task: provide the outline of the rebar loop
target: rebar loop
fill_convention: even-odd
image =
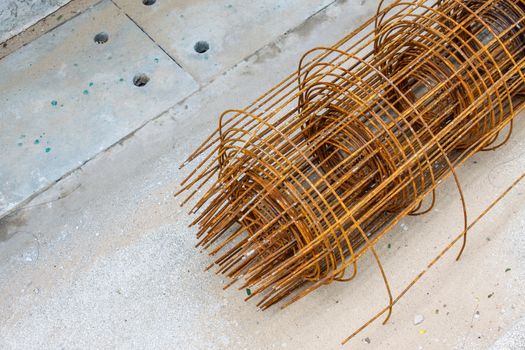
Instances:
[[[408,215],[420,215],[432,209],[437,185],[450,176],[454,177],[463,207],[464,227],[459,239],[463,242],[458,258],[466,243],[468,225],[466,205],[455,169],[476,152],[496,148],[507,141],[512,131],[512,119],[525,105],[525,0],[471,0],[405,1],[397,0],[387,6],[380,5],[376,15],[333,46],[311,49],[302,58],[297,71],[243,110],[227,110],[220,116],[219,128],[184,162],[199,161],[178,192],[191,191],[184,203],[203,190],[191,213],[199,213],[192,225],[198,224],[198,246],[209,249],[219,272],[253,291],[247,299],[259,297],[257,305],[263,310],[284,299],[283,307],[331,281],[350,281],[357,275],[357,261],[366,252],[372,253],[384,281],[389,299],[387,320],[395,301],[379,257],[374,246],[399,220]]]

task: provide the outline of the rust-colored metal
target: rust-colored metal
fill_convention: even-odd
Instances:
[[[259,297],[257,305],[263,310],[284,299],[283,307],[331,281],[349,281],[357,275],[357,262],[366,251],[372,253],[384,281],[390,303],[370,321],[387,312],[387,320],[396,301],[420,278],[424,271],[397,297],[393,296],[379,256],[374,246],[399,220],[408,215],[420,215],[433,209],[437,184],[451,175],[456,183],[463,207],[464,227],[461,233],[429,266],[433,264],[458,241],[462,241],[459,257],[465,246],[468,230],[480,217],[469,223],[465,201],[455,169],[476,152],[495,148],[506,142],[511,134],[513,117],[524,107],[525,77],[525,2],[521,0],[473,0],[405,1],[398,0],[387,6],[379,6],[377,15],[331,47],[321,47],[310,50],[302,58],[297,71],[243,110],[227,110],[221,115],[218,129],[184,162],[199,161],[182,186],[181,192],[192,191],[184,203],[201,190],[205,193],[197,200],[191,213],[199,213],[193,224],[198,224],[199,246],[209,250],[219,271],[253,292],[247,299]],[[421,204],[428,195],[430,204]]]

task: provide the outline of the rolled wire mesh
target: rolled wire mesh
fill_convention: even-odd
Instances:
[[[476,152],[496,148],[509,139],[514,116],[522,109],[525,89],[525,2],[516,0],[478,0],[398,1],[378,9],[377,15],[333,46],[312,49],[303,56],[296,72],[244,109],[226,111],[221,116],[218,129],[184,162],[199,161],[183,184],[180,192],[191,191],[184,203],[203,190],[192,211],[198,215],[192,225],[198,224],[198,245],[210,251],[218,271],[252,292],[248,299],[258,297],[258,307],[265,309],[284,299],[283,307],[331,281],[349,281],[356,277],[358,260],[367,252],[372,253],[384,280],[389,299],[388,316],[395,301],[379,257],[374,246],[403,216],[424,214],[433,208],[438,184],[451,175],[455,179],[463,207],[464,223],[462,252],[466,241],[468,224],[466,205],[455,169]]]

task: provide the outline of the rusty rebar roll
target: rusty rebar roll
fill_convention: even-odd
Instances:
[[[525,2],[521,0],[472,0],[398,1],[379,9],[376,16],[333,46],[313,49],[304,55],[296,72],[245,109],[227,111],[221,116],[219,128],[187,160],[201,160],[182,185],[182,191],[193,190],[187,200],[204,187],[205,192],[191,211],[197,215],[199,245],[211,251],[219,271],[253,292],[248,298],[259,297],[258,306],[264,309],[284,299],[287,305],[322,285],[335,281],[349,281],[357,275],[357,262],[365,252],[372,252],[385,282],[391,308],[394,300],[374,244],[405,215],[418,215],[429,211],[434,204],[438,183],[450,176],[454,177],[462,202],[464,215],[463,250],[467,232],[467,211],[455,168],[479,150],[495,149],[507,140],[512,130],[512,119],[524,107],[525,65]]]

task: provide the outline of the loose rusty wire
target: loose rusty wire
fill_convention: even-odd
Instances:
[[[192,225],[198,224],[198,246],[209,249],[219,272],[253,291],[247,299],[259,297],[258,306],[265,309],[284,299],[283,307],[331,281],[350,281],[357,275],[357,261],[367,252],[372,253],[385,284],[389,303],[372,321],[386,312],[389,319],[393,304],[420,278],[422,273],[397,297],[393,296],[375,245],[405,215],[421,215],[434,207],[436,186],[451,175],[456,183],[463,210],[463,231],[445,250],[461,239],[460,257],[465,245],[469,226],[465,200],[455,169],[476,152],[498,148],[510,138],[513,118],[524,107],[525,83],[525,2],[521,0],[471,0],[407,1],[397,0],[384,8],[381,3],[376,15],[333,46],[311,49],[302,58],[297,71],[243,110],[227,110],[221,115],[218,128],[183,164],[199,159],[198,164],[182,184],[181,192],[191,191],[184,204],[202,189],[206,189],[191,211],[198,214]],[[424,208],[423,199],[431,196],[430,203]],[[506,127],[507,135],[500,135]]]

